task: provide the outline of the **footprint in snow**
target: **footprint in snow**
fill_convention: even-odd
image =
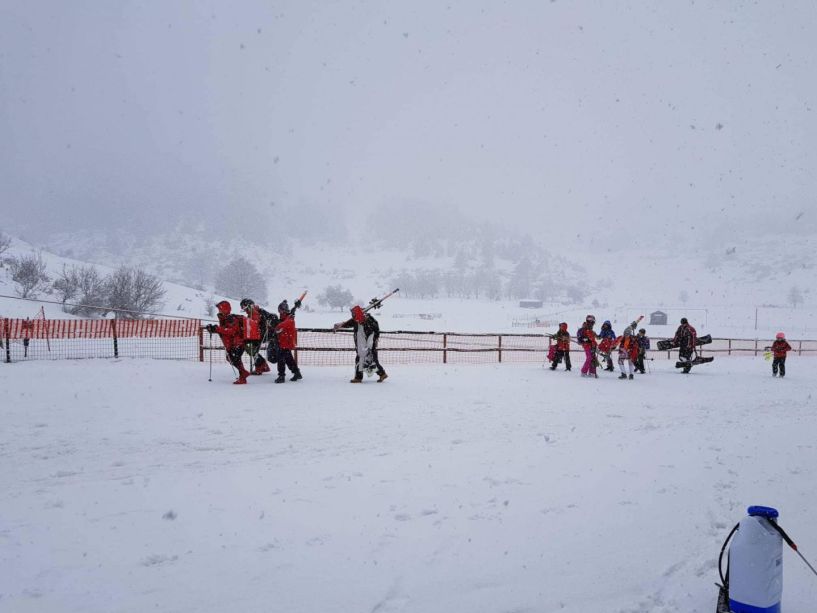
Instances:
[[[170,563],[174,562],[178,560],[178,556],[169,556],[158,554],[153,554],[143,559],[141,562],[142,565],[148,567],[161,565],[166,563]]]

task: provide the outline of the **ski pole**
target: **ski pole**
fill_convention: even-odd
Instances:
[[[813,573],[817,576],[817,572],[814,568],[802,554],[798,549],[797,545],[793,541],[783,529],[774,521],[770,521],[769,524],[780,534],[783,539],[798,555]]]
[[[209,332],[209,347],[208,345],[209,353],[209,375],[208,382],[212,382],[212,350],[213,352],[212,343],[212,332]]]

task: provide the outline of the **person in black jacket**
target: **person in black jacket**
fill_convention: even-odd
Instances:
[[[375,370],[379,377],[377,382],[383,382],[388,376],[385,370],[379,362],[377,348],[380,332],[378,322],[368,312],[364,312],[360,306],[356,306],[351,309],[352,316],[349,320],[334,325],[334,331],[345,328],[352,328],[356,350],[355,367],[355,374],[350,383],[362,383],[364,371],[370,371]]]
[[[673,339],[673,345],[679,347],[679,362],[686,362],[682,370],[685,374],[689,373],[692,367],[693,354],[695,350],[697,342],[697,332],[688,322],[686,317],[680,319],[680,325]]]

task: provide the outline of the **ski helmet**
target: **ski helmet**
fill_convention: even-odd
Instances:
[[[359,324],[363,323],[365,318],[365,314],[360,306],[355,305],[351,310],[352,316],[355,322]]]
[[[646,334],[646,330],[643,328],[642,328],[638,330],[639,334]]]
[[[778,332],[776,335],[776,339],[781,340],[785,340],[785,334],[782,332]]]
[[[278,306],[278,310],[280,314],[281,313],[283,312],[288,313],[290,309],[289,308],[287,300],[283,300]]]
[[[240,308],[245,309],[255,304],[253,300],[249,298],[243,298],[240,302]]]
[[[611,327],[611,323],[609,320],[605,320],[602,325],[604,327]]]
[[[231,313],[231,305],[228,301],[224,300],[216,304],[216,307],[221,314],[228,315]]]
[[[559,325],[560,330],[567,330],[568,326],[569,325],[565,322],[561,322]]]
[[[682,317],[680,321],[681,324],[688,324],[688,321],[686,317]]]
[[[586,322],[594,325],[596,320],[594,315],[590,314],[588,314],[586,318]]]

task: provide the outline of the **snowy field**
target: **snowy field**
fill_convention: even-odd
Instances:
[[[711,613],[715,605],[716,559],[723,540],[751,503],[779,507],[782,523],[809,559],[817,561],[817,442],[815,424],[817,381],[813,358],[789,357],[786,380],[772,379],[769,363],[757,358],[722,358],[683,377],[669,363],[653,362],[653,372],[630,382],[608,375],[594,381],[533,366],[393,367],[388,382],[349,386],[350,368],[307,369],[303,382],[274,385],[269,374],[236,388],[226,364],[217,364],[210,384],[206,364],[123,360],[0,365],[0,612],[103,612],[420,612]],[[786,550],[783,607],[786,613],[813,613],[817,582],[794,553]]]

